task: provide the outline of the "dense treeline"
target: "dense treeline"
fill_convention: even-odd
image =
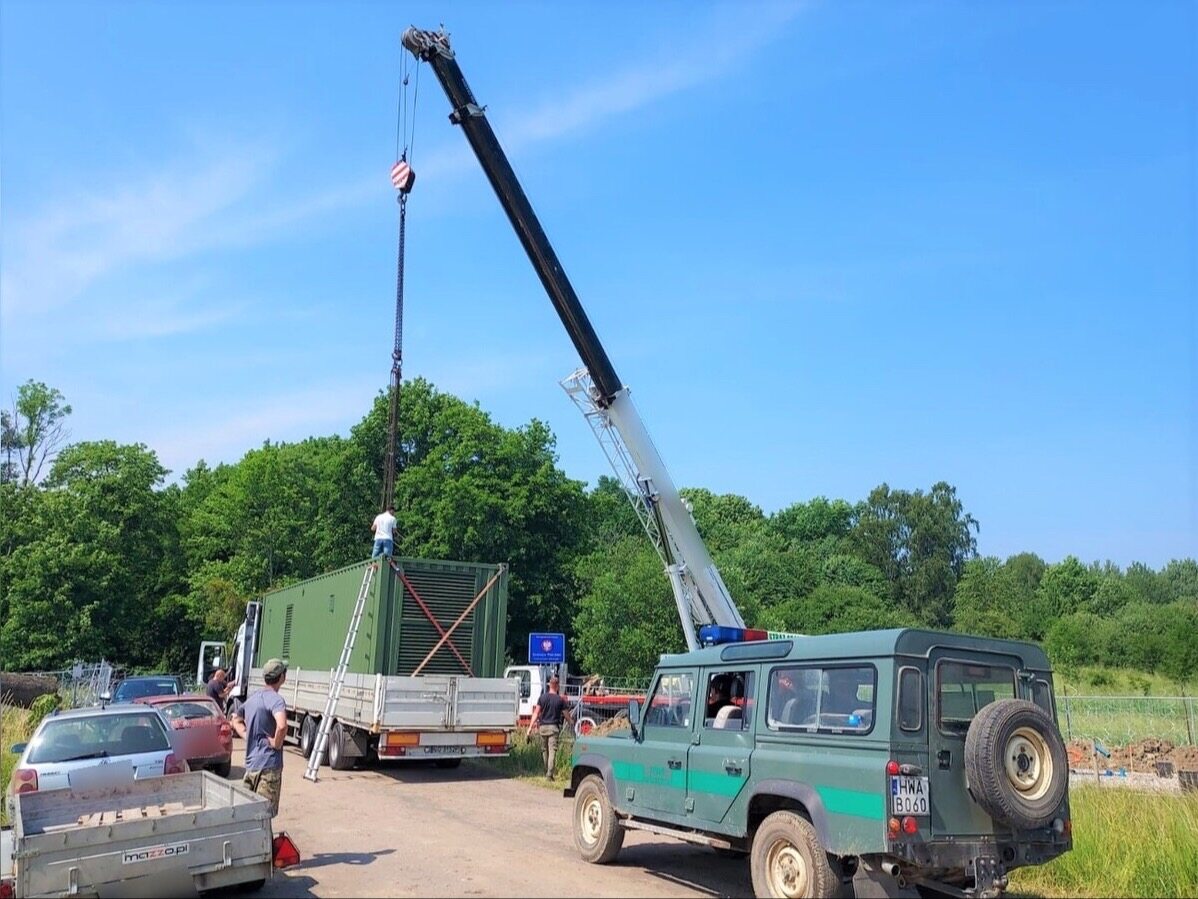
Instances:
[[[78,658],[106,657],[133,666],[185,671],[200,639],[230,635],[251,595],[362,559],[370,549],[369,523],[379,502],[387,410],[383,395],[347,436],[319,437],[292,444],[266,443],[234,464],[210,467],[200,461],[175,484],[149,447],[98,441],[63,446],[70,409],[56,390],[29,381],[3,416],[0,498],[0,665],[7,670],[51,669]],[[1198,562],[1184,559],[1157,571],[1142,566],[1084,565],[1072,557],[1052,566],[1029,552],[1003,560],[976,557],[977,526],[949,484],[937,483],[926,491],[879,487],[858,503],[818,498],[767,515],[744,497],[685,490],[701,531],[747,621],[773,629],[819,633],[917,624],[1042,641],[1059,666],[1119,664],[1182,679],[1198,668]],[[605,477],[590,491],[557,468],[553,435],[541,421],[505,429],[479,409],[416,379],[404,386],[397,485],[397,553],[409,556],[511,563],[509,652],[520,660],[528,630],[562,630],[569,633],[577,666],[613,675],[644,675],[660,653],[684,646],[667,580],[618,483]]]

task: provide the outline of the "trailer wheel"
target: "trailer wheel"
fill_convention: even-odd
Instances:
[[[579,718],[576,722],[574,726],[575,735],[584,737],[590,735],[597,725],[594,719],[590,717],[585,716]]]
[[[349,770],[353,768],[356,760],[353,756],[349,756],[344,750],[344,744],[349,738],[340,722],[335,721],[329,735],[327,756],[330,767],[336,770]]]
[[[302,755],[305,759],[310,758],[314,747],[316,735],[316,726],[314,718],[307,714],[302,720],[300,729],[299,744],[299,748]]]

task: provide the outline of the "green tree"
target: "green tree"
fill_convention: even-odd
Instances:
[[[761,624],[771,630],[815,634],[839,633],[912,626],[917,624],[915,617],[906,611],[862,588],[844,585],[823,584],[804,597],[788,600],[765,611]]]
[[[65,421],[72,411],[59,390],[32,379],[19,387],[10,413],[6,411],[0,424],[0,451],[4,452],[3,481],[18,479],[26,485],[39,481],[45,466],[70,437]]]

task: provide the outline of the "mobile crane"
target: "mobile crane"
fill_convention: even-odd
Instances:
[[[666,568],[689,650],[698,649],[702,643],[728,640],[735,629],[739,639],[764,639],[767,633],[748,630],[699,533],[688,506],[678,492],[632,400],[630,391],[617,375],[484,113],[465,81],[445,31],[427,31],[411,27],[402,36],[403,46],[433,69],[452,106],[450,122],[460,125],[584,364],[560,383],[588,421]]]

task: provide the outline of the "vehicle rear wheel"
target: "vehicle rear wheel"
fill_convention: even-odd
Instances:
[[[750,856],[751,878],[756,897],[781,897],[792,899],[839,896],[842,884],[811,823],[796,813],[789,811],[778,811],[768,816],[758,828],[754,836]]]
[[[329,735],[327,756],[330,767],[336,770],[349,770],[353,768],[356,760],[353,756],[349,756],[344,749],[345,741],[351,739],[339,721],[334,723]]]
[[[314,718],[307,714],[302,720],[300,729],[299,744],[299,748],[302,755],[305,759],[310,758],[315,744],[316,734],[316,723]]]
[[[614,860],[622,847],[625,832],[618,822],[602,778],[596,775],[588,775],[580,784],[575,795],[573,826],[575,841],[583,860],[593,864],[604,864]]]
[[[1050,823],[1067,794],[1068,766],[1064,742],[1054,722],[1042,708],[1030,701],[1010,699],[992,703],[982,708],[974,718],[967,732],[964,759],[969,790],[975,801],[995,819],[1018,829],[1037,829]]]
[[[222,778],[228,778],[231,772],[231,761],[215,765],[212,769],[213,773]]]

